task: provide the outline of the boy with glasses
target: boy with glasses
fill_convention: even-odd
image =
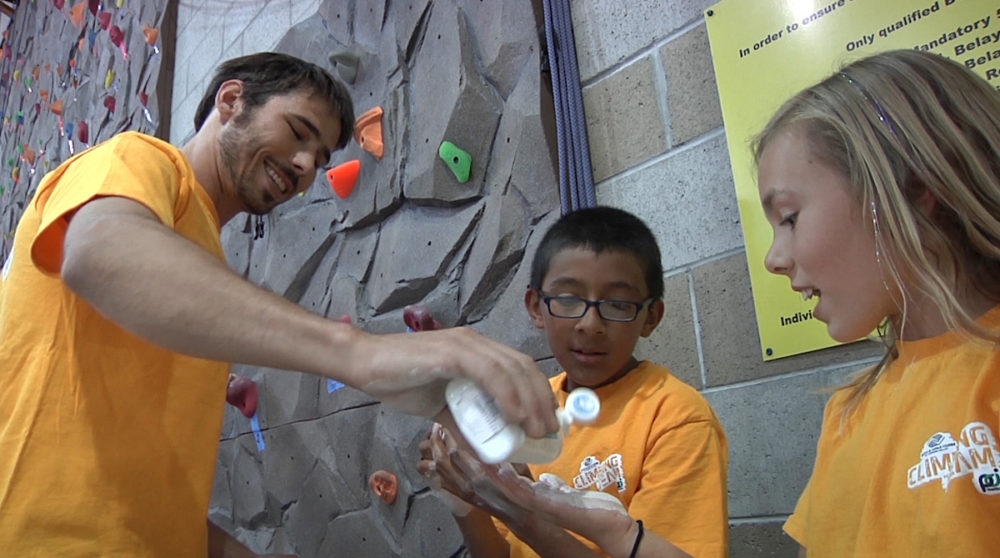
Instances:
[[[573,211],[556,222],[543,238],[534,257],[525,304],[535,326],[545,331],[549,346],[564,371],[549,380],[561,406],[571,390],[581,385],[594,389],[602,401],[600,418],[588,426],[572,425],[560,455],[553,463],[528,467],[534,479],[547,472],[578,490],[601,491],[618,499],[634,519],[687,554],[698,558],[727,556],[727,448],[723,429],[706,400],[660,365],[636,359],[632,353],[639,338],[651,335],[663,316],[663,273],[658,246],[649,228],[637,217],[616,208],[600,207]],[[588,540],[586,550],[563,529],[535,514],[504,501],[500,490],[484,490],[475,468],[452,462],[456,452],[430,451],[438,439],[425,442],[421,470],[438,475],[444,488],[480,507],[457,519],[472,556],[584,555],[598,548]],[[499,518],[496,531],[488,513]]]

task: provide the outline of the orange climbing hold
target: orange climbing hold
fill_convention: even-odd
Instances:
[[[159,31],[158,29],[144,23],[142,26],[143,33],[146,41],[151,47],[157,42]]]
[[[382,133],[382,122],[383,108],[376,106],[359,117],[356,122],[354,135],[355,139],[365,151],[369,152],[379,160],[383,157],[384,151],[384,147]]]
[[[354,188],[360,171],[361,165],[359,160],[355,159],[341,164],[328,170],[326,174],[333,190],[340,198],[345,199],[350,195]]]
[[[384,470],[377,470],[369,477],[369,485],[373,492],[386,503],[391,505],[395,502],[398,492],[398,479],[394,474]]]
[[[70,18],[74,25],[78,27],[82,27],[83,23],[84,15],[84,11],[86,8],[86,1],[81,1],[72,7],[70,11]]]
[[[61,99],[57,99],[52,102],[49,107],[52,112],[57,115],[62,115],[63,107],[63,103]]]

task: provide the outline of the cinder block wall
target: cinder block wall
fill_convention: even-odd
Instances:
[[[724,424],[731,445],[729,481],[732,557],[795,556],[795,547],[781,532],[780,525],[792,510],[810,471],[826,394],[821,390],[841,383],[853,371],[872,362],[879,349],[865,343],[764,363],[759,358],[757,331],[737,206],[703,14],[713,0],[620,1],[574,0],[572,10],[597,191],[599,203],[625,208],[643,217],[655,231],[664,251],[667,315],[654,337],[640,345],[640,357],[657,360],[706,394]],[[180,3],[171,138],[177,144],[191,133],[193,112],[213,68],[220,60],[273,47],[289,28],[316,13],[320,0],[187,0]]]

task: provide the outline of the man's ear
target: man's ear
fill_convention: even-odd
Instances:
[[[543,308],[544,304],[541,299],[540,295],[536,289],[528,287],[524,296],[524,303],[532,321],[536,328],[540,329],[544,329],[543,312]]]
[[[221,123],[225,124],[232,118],[238,114],[243,108],[242,94],[244,85],[241,80],[232,79],[224,82],[220,85],[215,97],[215,107],[219,114]]]
[[[665,307],[663,301],[658,299],[649,304],[641,333],[641,337],[648,337],[656,328],[664,315]]]

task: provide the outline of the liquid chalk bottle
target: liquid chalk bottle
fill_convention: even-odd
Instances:
[[[452,415],[462,435],[475,450],[482,461],[492,464],[508,461],[515,462],[540,464],[552,462],[561,453],[562,439],[568,434],[571,423],[588,424],[597,419],[600,408],[599,399],[594,391],[584,387],[574,389],[568,396],[565,408],[557,409],[556,414],[560,426],[559,431],[542,438],[528,438],[519,425],[507,423],[492,398],[471,380],[460,378],[449,381],[444,395]]]

